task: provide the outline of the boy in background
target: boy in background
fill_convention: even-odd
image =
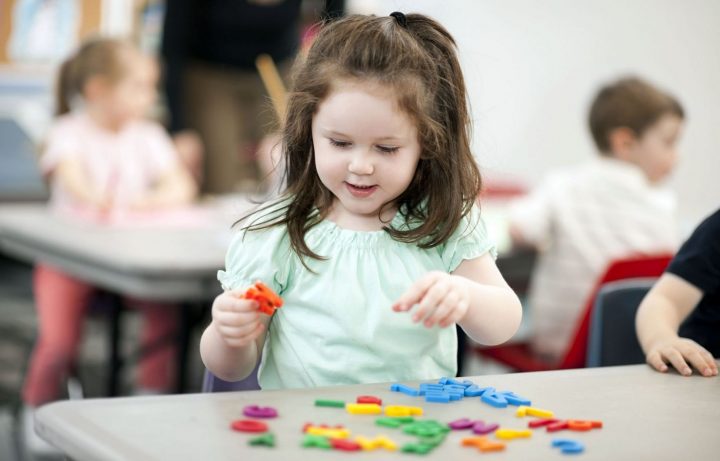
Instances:
[[[589,127],[599,155],[590,162],[553,173],[530,195],[513,204],[510,213],[510,231],[515,244],[535,246],[540,252],[528,294],[533,326],[531,346],[538,357],[553,363],[560,359],[566,351],[591,288],[611,261],[637,253],[673,252],[677,247],[674,196],[659,186],[674,168],[678,156],[676,146],[684,121],[684,111],[679,102],[671,95],[638,78],[623,78],[600,89],[590,108]]]

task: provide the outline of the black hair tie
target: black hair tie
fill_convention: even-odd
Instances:
[[[401,12],[391,12],[390,16],[394,17],[399,25],[405,28],[407,28],[407,19],[405,15]]]

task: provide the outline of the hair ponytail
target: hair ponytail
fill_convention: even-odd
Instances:
[[[59,68],[55,91],[56,107],[55,115],[59,116],[70,112],[70,102],[75,95],[77,89],[75,76],[73,74],[74,67],[76,56],[72,56],[64,61]]]

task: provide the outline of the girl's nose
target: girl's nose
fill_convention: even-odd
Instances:
[[[354,154],[348,166],[349,172],[360,175],[369,175],[373,173],[374,167],[372,162],[370,156],[364,153],[359,153],[355,155]]]

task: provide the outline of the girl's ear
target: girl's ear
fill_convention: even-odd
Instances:
[[[82,94],[84,99],[88,101],[93,101],[99,99],[107,93],[109,87],[109,83],[106,77],[100,75],[96,75],[91,77],[86,81],[82,90]]]
[[[608,136],[609,146],[610,150],[609,154],[623,160],[627,160],[631,154],[638,140],[634,131],[626,127],[620,127],[611,130]]]

